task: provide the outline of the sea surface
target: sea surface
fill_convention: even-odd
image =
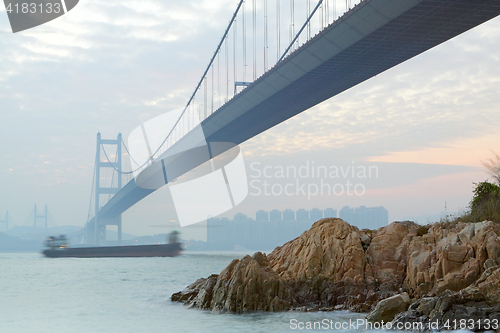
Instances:
[[[197,279],[218,273],[234,259],[243,257],[245,253],[223,253],[185,252],[182,256],[170,258],[46,258],[37,253],[0,253],[0,333],[82,332],[125,333],[156,332],[181,333],[198,332],[208,333],[243,332],[305,332],[314,331],[306,326],[320,321],[323,327],[316,331],[366,332],[366,327],[351,328],[347,330],[338,330],[332,325],[362,319],[363,315],[342,311],[306,313],[302,312],[235,314],[214,314],[208,311],[189,309],[182,304],[169,301],[171,294],[180,290]]]

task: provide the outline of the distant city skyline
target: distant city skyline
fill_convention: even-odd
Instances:
[[[375,207],[370,207],[362,206],[355,208],[351,208],[348,206],[344,206],[339,213],[339,217],[345,221],[361,229],[377,229],[381,227],[385,226],[389,224],[389,212],[383,206]]]
[[[232,220],[226,217],[218,218],[208,218],[207,223],[207,240],[206,249],[217,250],[237,250],[245,249],[258,250],[271,249],[297,237],[303,232],[309,229],[314,222],[328,217],[337,218],[337,210],[330,208],[322,210],[314,208],[309,210],[299,208],[296,212],[288,208],[283,211],[275,209],[270,211],[260,210],[255,213],[255,220],[242,213],[236,213]],[[350,208],[346,206],[340,210],[340,218],[361,229],[366,228],[377,229],[388,224],[388,211],[382,207],[366,207]]]
[[[323,210],[316,208],[309,210],[301,208],[297,210],[293,210],[288,208],[283,211],[276,209],[270,211],[262,210],[258,210],[255,214],[255,221],[260,222],[268,222],[283,221],[287,222],[296,221],[316,221],[320,219],[330,217],[334,218],[338,217],[336,209],[331,208],[327,208]],[[233,220],[238,221],[242,219],[248,219],[247,215],[240,213],[236,213]]]

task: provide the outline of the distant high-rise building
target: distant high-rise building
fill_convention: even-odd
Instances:
[[[339,212],[339,218],[349,223],[354,223],[354,210],[353,208],[349,208],[349,206],[344,206]]]
[[[337,218],[337,210],[335,210],[331,208],[327,208],[326,210],[325,208],[324,214],[324,218]]]
[[[248,220],[248,218],[245,214],[239,213],[235,214],[235,215],[233,219],[233,221],[244,221]]]
[[[298,222],[302,222],[309,221],[309,211],[308,211],[304,209],[298,209],[296,213],[296,219]]]
[[[209,217],[207,220],[207,249],[216,250],[233,250],[237,249],[260,250],[270,250],[287,242],[299,236],[311,227],[312,223],[310,217],[319,219],[323,216],[323,212],[318,209],[313,209],[310,216],[309,210],[301,209],[295,212],[291,209],[287,209],[282,212],[276,209],[269,212],[260,209],[256,214],[256,221],[241,213],[234,214],[234,219]],[[327,209],[325,213],[331,212]]]
[[[259,210],[256,214],[256,221],[259,222],[268,222],[269,220],[269,213],[263,210]]]
[[[295,221],[295,213],[294,211],[290,209],[285,209],[287,210],[283,211],[283,221],[288,222]]]
[[[339,212],[339,217],[345,221],[361,229],[367,228],[368,229],[377,229],[384,226],[388,225],[388,212],[383,206],[377,207],[371,207],[361,206],[355,209],[346,206]]]
[[[275,209],[270,212],[270,220],[271,222],[275,222],[282,221],[282,215],[281,211]]]
[[[323,218],[323,211],[318,209],[319,208],[313,208],[310,212],[310,220],[313,222],[315,222]]]

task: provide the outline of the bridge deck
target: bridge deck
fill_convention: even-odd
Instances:
[[[270,70],[201,123],[208,142],[229,142],[239,144],[280,123],[382,72],[493,18],[500,15],[500,0],[367,0],[361,3]],[[117,216],[154,191],[140,188],[132,180],[102,208],[100,216],[107,217]]]

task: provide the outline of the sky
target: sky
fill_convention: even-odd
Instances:
[[[87,219],[95,156],[95,143],[97,131],[110,140],[121,133],[126,137],[142,122],[185,105],[207,65],[237,4],[235,0],[199,1],[103,1],[82,0],[71,12],[55,20],[24,32],[12,34],[5,9],[0,8],[0,154],[0,217],[8,210],[14,224],[24,225],[34,204],[47,205],[57,224],[83,226]],[[481,162],[493,156],[492,152],[500,152],[500,19],[496,18],[362,83],[310,109],[242,144],[251,192],[243,203],[224,215],[230,217],[239,211],[254,218],[257,210],[331,208],[339,210],[344,206],[383,206],[388,209],[390,221],[465,210],[472,195],[473,183],[488,179]],[[339,170],[378,170],[368,177],[331,177],[327,179],[332,186],[350,181],[357,186],[358,193],[295,195],[263,195],[265,180],[278,189],[297,181],[297,177],[276,177],[276,171],[287,166],[298,168],[313,165]],[[176,218],[168,188],[162,188],[134,206],[123,215],[123,232],[139,235],[163,233],[174,227],[169,221]],[[184,229],[185,238],[204,239],[204,223]],[[298,180],[314,188],[322,179],[310,176]],[[269,179],[259,174],[265,167],[275,172]]]

